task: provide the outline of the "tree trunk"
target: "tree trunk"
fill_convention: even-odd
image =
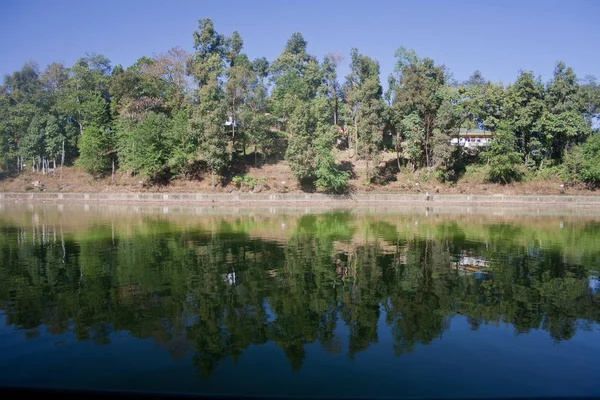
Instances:
[[[62,178],[62,173],[64,161],[65,156],[64,145],[64,140],[63,138],[62,145],[61,163],[60,178],[61,180]]]
[[[526,140],[525,133],[522,133],[522,137],[521,139],[522,145],[522,149],[524,156],[524,164],[527,164],[528,154],[526,148]]]
[[[425,148],[425,150],[426,162],[427,172],[429,172],[430,165],[429,154],[429,150],[430,130],[430,122],[428,119],[426,129]]]
[[[232,142],[234,141],[235,137],[235,113],[232,109],[232,114],[231,118],[232,120]],[[235,101],[233,101],[232,103],[232,107],[234,110],[235,106]]]
[[[400,133],[398,132],[397,131],[396,144],[395,148],[396,146],[397,159],[397,163],[399,171],[401,170],[400,155],[400,150],[401,146],[400,141]]]
[[[334,90],[335,101],[334,102],[334,113],[333,111],[334,124],[337,128],[338,122],[337,115],[338,105],[338,101],[337,94]]]
[[[114,159],[113,157],[112,164],[112,168],[111,181],[114,181],[115,173],[115,166]]]
[[[358,149],[358,119],[356,116],[354,119],[354,140],[355,150],[354,155],[351,156],[351,158],[355,156],[356,156]],[[348,133],[349,142],[348,144],[350,150],[352,146],[350,138],[352,136],[349,134]]]

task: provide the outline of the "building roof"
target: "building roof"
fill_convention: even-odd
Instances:
[[[461,128],[458,134],[459,135],[454,135],[452,136],[471,137],[492,137],[494,136],[494,132],[486,130],[476,129],[471,129]]]

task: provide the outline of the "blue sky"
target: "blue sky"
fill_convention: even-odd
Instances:
[[[192,52],[192,34],[200,17],[211,17],[218,32],[228,35],[238,29],[244,40],[244,49],[251,58],[265,56],[270,60],[276,58],[293,32],[300,31],[308,42],[308,51],[320,58],[328,52],[336,51],[346,56],[340,71],[341,76],[347,74],[348,55],[352,46],[379,61],[384,85],[393,68],[395,50],[402,45],[447,66],[456,80],[464,80],[478,68],[487,79],[508,83],[514,81],[519,69],[532,70],[545,80],[550,79],[555,62],[561,59],[574,68],[579,77],[591,74],[600,78],[600,52],[596,49],[600,38],[600,1],[594,0],[534,0],[506,1],[484,0],[345,1],[329,0],[280,1],[120,0],[3,0],[0,4],[0,76],[12,72],[28,61],[36,61],[42,69],[50,62],[59,61],[69,66],[87,52],[104,54],[115,64],[129,65],[142,56],[162,52],[177,45]]]

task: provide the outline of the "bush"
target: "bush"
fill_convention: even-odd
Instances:
[[[563,178],[568,181],[578,181],[586,183],[590,186],[595,187],[600,184],[600,134],[596,133],[590,136],[582,145],[575,146],[568,150],[564,157],[563,168]]]
[[[450,182],[454,182],[458,179],[459,173],[463,172],[464,167],[463,163],[459,163],[459,159],[460,146],[452,146],[450,143],[451,137],[444,133],[439,133],[433,136],[433,144],[432,161],[435,173],[434,172],[435,179],[441,183]]]
[[[398,180],[397,176],[400,171],[398,165],[397,160],[393,159],[379,165],[376,171],[376,174],[371,179],[372,182],[380,185],[384,185]]]
[[[318,167],[316,171],[316,176],[317,178],[315,182],[316,187],[321,191],[329,193],[343,193],[347,191],[348,185],[349,173],[340,169],[335,163],[333,156],[329,158],[323,159],[318,163]]]
[[[472,164],[470,165],[466,165],[465,172],[462,176],[460,180],[475,183],[484,183],[487,179],[487,166],[484,166],[476,164]]]
[[[266,181],[262,178],[256,179],[253,177],[246,175],[237,175],[239,176],[234,176],[232,179],[232,183],[239,189],[243,187],[246,187],[252,190],[259,184],[265,183],[263,182]]]
[[[563,168],[560,166],[553,165],[549,165],[539,169],[528,169],[525,175],[524,180],[534,180],[555,181],[559,178],[563,176]]]

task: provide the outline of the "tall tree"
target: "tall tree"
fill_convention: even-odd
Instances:
[[[1,123],[2,132],[5,137],[3,141],[3,147],[6,165],[9,157],[17,157],[19,167],[23,157],[29,158],[30,154],[24,148],[30,148],[30,145],[24,146],[23,141],[32,143],[37,141],[27,139],[31,122],[46,111],[41,90],[42,86],[37,65],[33,63],[27,63],[18,71],[4,77],[4,83],[2,87],[2,100],[4,118]],[[37,130],[31,129],[32,134]],[[41,155],[36,153],[36,157]]]
[[[257,73],[253,70],[253,66],[245,54],[238,53],[227,72],[227,80],[224,85],[224,91],[228,117],[228,122],[231,127],[231,132],[232,146],[235,151],[236,139],[236,131],[240,122],[240,117],[241,111],[252,91],[256,86],[258,82],[258,78]]]
[[[225,58],[227,51],[226,38],[215,31],[213,22],[210,18],[199,19],[199,28],[194,33],[194,48],[197,52],[192,56],[191,67],[191,72],[198,85],[196,96],[198,104],[193,113],[190,123],[190,129],[198,138],[200,154],[210,168],[212,177],[212,184],[215,184],[214,175],[222,172],[223,168],[228,164],[231,158],[231,154],[227,149],[228,141],[225,126],[227,112],[224,102],[224,96],[221,79],[225,73]]]
[[[289,127],[291,134],[285,156],[287,162],[294,177],[301,182],[311,182],[315,178],[314,174],[316,167],[316,150],[313,143],[317,126],[315,115],[311,111],[310,103],[304,101],[296,100],[297,104],[293,108],[294,110],[289,119]]]
[[[272,119],[267,112],[268,100],[267,88],[264,82],[268,69],[268,64],[265,59],[257,59],[252,64],[252,69],[256,75],[250,82],[249,89],[244,102],[240,110],[240,121],[243,128],[244,136],[244,151],[246,146],[246,140],[248,145],[254,146],[255,166],[257,162],[257,149],[259,146],[265,156],[273,144],[273,134],[268,130],[272,123]]]
[[[332,150],[337,130],[335,126],[331,124],[329,112],[331,99],[326,96],[321,95],[309,102],[297,100],[299,104],[295,106],[294,111],[290,118],[290,126],[291,134],[286,154],[286,159],[295,178],[302,183],[314,183],[317,188],[326,192],[340,192],[346,189],[348,174],[340,170],[335,161]]]
[[[597,131],[600,127],[599,121],[600,115],[600,86],[597,82],[596,77],[592,76],[586,76],[581,83],[580,89],[580,93],[582,104],[584,110],[583,115],[593,129]]]
[[[541,129],[552,157],[559,160],[570,145],[582,142],[590,132],[591,127],[584,115],[585,110],[580,88],[575,74],[572,68],[566,66],[564,62],[560,61],[555,66],[553,79],[547,84],[544,113],[541,117]]]
[[[111,69],[110,62],[105,56],[92,54],[79,59],[69,71],[69,76],[61,93],[58,105],[60,112],[76,123],[81,134],[84,127],[88,123],[99,127],[109,125],[111,120],[109,103],[110,99],[109,90],[110,75]]]
[[[444,100],[443,89],[447,80],[447,73],[445,67],[436,65],[433,60],[428,58],[420,59],[411,51],[407,51],[402,48],[397,52],[399,76],[394,97],[394,107],[400,115],[409,115],[415,112],[420,119],[424,134],[423,145],[424,165],[429,169],[432,165],[432,140],[436,124],[436,116]]]
[[[162,83],[155,85],[161,89],[160,95],[169,110],[179,108],[190,91],[190,83],[187,78],[187,65],[190,59],[190,54],[180,47],[174,47],[166,52],[156,55],[148,62],[141,65],[140,69],[143,74],[149,77],[159,80]]]
[[[308,101],[315,97],[322,80],[321,73],[318,63],[315,57],[306,52],[307,43],[300,33],[294,33],[287,42],[283,52],[279,56],[271,65],[271,78],[275,85],[272,92],[272,113],[285,121],[293,112],[293,108],[297,103],[295,99],[303,101]]]
[[[327,53],[324,58],[321,66],[322,70],[323,82],[321,88],[322,93],[331,99],[330,103],[332,119],[334,125],[339,125],[339,110],[342,97],[342,89],[337,78],[337,67],[343,58],[341,54],[337,53]]]
[[[357,157],[366,161],[367,167],[366,179],[371,180],[373,171],[379,160],[380,152],[379,148],[382,136],[381,129],[383,128],[382,117],[384,106],[382,98],[382,88],[379,81],[379,63],[366,56],[361,54],[354,48],[351,52],[351,72],[346,78],[344,89],[344,98],[349,110],[351,129],[354,137],[349,142],[354,141],[355,153]]]
[[[539,78],[535,79],[533,73],[528,71],[520,71],[519,75],[514,84],[509,86],[507,90],[505,106],[509,123],[514,129],[519,145],[519,151],[522,155],[525,163],[531,162],[531,150],[537,150],[541,147],[540,136],[540,119],[543,113],[544,109],[543,97],[544,93],[544,88]]]

